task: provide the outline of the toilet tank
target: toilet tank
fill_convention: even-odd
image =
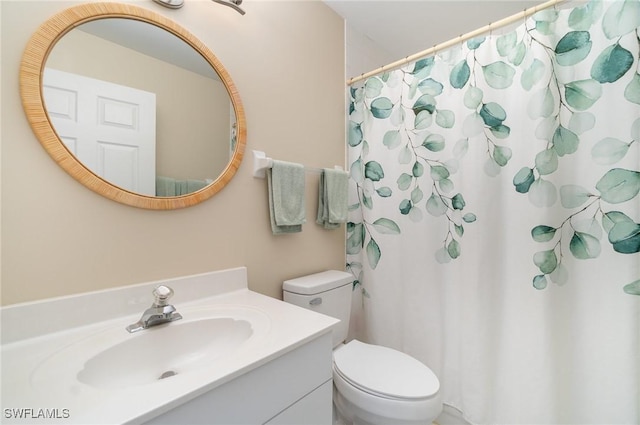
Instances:
[[[348,332],[351,307],[352,284],[354,280],[354,276],[344,271],[330,270],[288,280],[283,283],[283,297],[284,301],[339,319],[341,321],[333,328],[333,347],[345,341]]]

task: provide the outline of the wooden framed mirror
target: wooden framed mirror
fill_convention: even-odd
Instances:
[[[124,204],[140,208],[165,210],[193,206],[211,197],[223,188],[235,174],[243,158],[246,142],[246,121],[243,107],[235,85],[222,64],[206,46],[187,30],[169,19],[150,10],[127,4],[111,3],[88,3],[69,8],[53,16],[40,26],[28,43],[21,62],[20,75],[21,98],[27,118],[38,140],[51,157],[69,174],[79,182],[100,195]],[[98,106],[87,115],[94,117],[99,111],[111,124],[124,116],[124,124],[119,120],[115,125],[118,131],[128,126],[138,131],[144,116],[150,116],[156,121],[146,125],[151,132],[160,134],[152,153],[141,154],[138,148],[127,145],[123,148],[109,140],[111,133],[101,137],[98,147],[87,156],[74,148],[75,134],[84,134],[84,130],[66,130],[66,122],[58,123],[58,110],[68,111],[75,126],[75,117],[87,111],[72,90],[55,88],[65,94],[60,98],[52,97],[49,83],[43,84],[59,73],[66,79],[66,72],[51,68],[52,63],[58,67],[59,58],[82,65],[89,65],[96,51],[90,51],[80,59],[61,47],[78,34],[87,39],[96,38],[104,24],[117,25],[116,33],[125,34],[131,27],[146,34],[127,35],[121,38],[142,42],[144,38],[157,42],[168,58],[150,58],[162,61],[175,59],[168,67],[194,61],[209,68],[196,77],[212,87],[211,91],[195,88],[195,92],[214,93],[226,92],[228,98],[217,102],[218,106],[197,107],[172,97],[160,107],[160,100],[170,96],[158,94],[158,114],[149,114],[147,106],[129,108],[132,102],[117,99],[113,105],[101,101],[120,89],[106,88],[108,94],[89,104]],[[182,168],[169,164],[167,158],[190,157],[194,160],[207,160],[200,167],[199,175],[184,174],[199,169],[184,158],[177,162],[186,163]],[[138,178],[139,172],[131,166],[133,159],[147,157],[145,169],[153,169],[143,178]],[[191,130],[192,134],[203,135],[203,140],[193,141],[195,137],[167,135],[179,125]],[[174,178],[182,184],[182,190],[161,192],[158,185]],[[178,87],[172,87],[173,93],[189,93],[184,79],[175,79]],[[192,128],[198,123],[209,124],[223,121],[222,129]],[[179,114],[177,108],[190,114],[178,124],[171,123],[171,117]],[[184,58],[168,48],[169,44],[183,45]],[[113,174],[120,170],[134,183],[128,183]],[[159,73],[152,70],[144,80],[154,80]],[[125,66],[120,59],[113,59],[116,69]],[[138,189],[139,180],[147,181],[146,189]],[[189,75],[199,73],[194,67],[183,72]],[[131,50],[141,50],[138,46],[126,46]],[[210,99],[205,98],[202,104],[211,105]],[[152,54],[144,51],[146,61]],[[72,136],[67,137],[64,131],[71,131]],[[94,66],[103,72],[105,66]],[[168,86],[163,82],[155,82],[160,86]],[[114,164],[105,169],[104,163]],[[73,88],[78,81],[72,79]],[[98,52],[104,52],[101,44]],[[97,79],[90,77],[90,83]]]

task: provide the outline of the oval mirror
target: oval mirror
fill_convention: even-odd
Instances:
[[[242,104],[230,76],[212,52],[192,34],[172,21],[151,11],[131,5],[112,3],[91,3],[72,7],[48,19],[30,39],[21,62],[20,83],[23,106],[30,124],[40,143],[58,164],[83,185],[108,198],[132,206],[151,209],[172,209],[190,206],[208,199],[224,187],[237,171],[243,156],[246,140],[246,124]]]

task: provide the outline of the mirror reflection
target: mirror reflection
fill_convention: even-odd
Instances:
[[[213,68],[199,53],[178,37],[152,24],[125,18],[104,18],[81,24],[65,34],[55,45],[48,56],[44,70],[42,92],[47,113],[54,129],[67,148],[84,166],[113,185],[141,195],[165,197],[181,196],[202,189],[218,178],[228,165],[235,146],[236,117],[226,88]]]

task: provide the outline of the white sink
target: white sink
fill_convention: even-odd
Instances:
[[[265,334],[269,326],[269,318],[258,310],[242,306],[231,308],[203,307],[179,310],[184,319],[152,327],[132,334],[126,331],[124,322],[120,322],[91,336],[75,342],[58,351],[40,363],[32,375],[32,387],[47,392],[52,383],[70,379],[97,389],[108,390],[118,390],[144,385],[153,385],[217,366],[216,362],[253,345],[255,339]]]
[[[175,375],[193,371],[209,365],[218,358],[228,354],[252,336],[253,332],[250,322],[231,318],[213,318],[186,322],[178,321],[148,329],[96,355],[87,361],[77,377],[80,382],[99,388],[115,389],[151,383],[161,379],[171,378]]]
[[[186,409],[209,393],[235,398],[225,391],[253,373],[262,378],[263,368],[300,349],[311,340],[330,331],[336,320],[248,290],[246,268],[236,268],[157,281],[0,308],[2,330],[0,408],[3,413],[2,424],[26,424],[14,411],[52,414],[56,416],[27,422],[73,425],[126,423],[141,424],[175,409]],[[183,319],[132,333],[125,328],[137,321],[153,301],[151,293],[159,285],[170,286],[176,292],[171,301]],[[263,402],[266,397],[251,398],[249,394],[256,394],[252,385],[249,391],[243,391],[235,404],[221,401],[211,419],[232,417],[240,410],[250,410],[249,414],[262,419],[245,423],[262,423],[286,406]],[[284,389],[273,394],[288,400],[295,385],[283,382]],[[220,416],[222,410],[232,416]],[[266,410],[253,408],[262,405]],[[268,410],[275,405],[278,411]]]

